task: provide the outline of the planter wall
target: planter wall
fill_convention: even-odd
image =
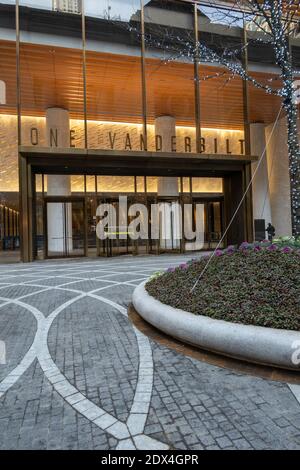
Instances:
[[[142,318],[163,332],[175,338],[201,348],[235,358],[251,362],[291,369],[300,370],[300,332],[233,323],[193,314],[188,312],[165,305],[149,295],[145,288],[145,283],[141,283],[135,290],[133,294],[133,305]]]

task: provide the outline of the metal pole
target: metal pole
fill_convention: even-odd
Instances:
[[[194,84],[195,98],[195,114],[196,136],[196,152],[201,154],[201,130],[200,107],[200,87],[199,64],[199,43],[198,20],[198,13],[197,4],[194,4],[194,37],[195,43],[194,66]]]
[[[86,64],[86,34],[85,11],[85,5],[84,0],[82,0],[81,22],[82,30],[82,61],[83,83],[83,100],[84,122],[84,142],[85,150],[89,149],[88,148],[88,139],[87,116],[87,87]],[[87,187],[86,174],[84,176],[84,205],[83,209],[84,225],[84,255],[88,257],[88,239],[87,232],[88,228],[87,225],[87,196],[86,191]],[[85,157],[88,157],[87,152]]]
[[[243,114],[244,118],[245,148],[245,155],[251,155],[250,131],[250,127],[249,104],[249,85],[247,80],[243,80]],[[243,48],[244,46],[243,55],[243,67],[247,75],[248,73],[248,55],[247,40],[248,42],[247,33],[245,19],[244,17],[243,22]]]
[[[143,0],[141,0],[141,69],[142,91],[142,102],[143,124],[143,128],[144,150],[147,151],[148,149],[148,144],[147,123],[147,101],[146,78],[146,60],[145,37],[145,24],[144,5]]]
[[[28,219],[27,215],[28,205],[28,201],[27,196],[28,192],[27,169],[26,160],[20,155],[20,147],[22,138],[21,131],[21,89],[20,66],[20,15],[19,0],[16,0],[15,11],[16,42],[16,89],[17,127],[18,162],[19,188],[19,209],[21,216],[19,220],[20,228],[19,226],[20,238],[20,257],[23,262],[29,261],[28,251],[29,247],[28,238]]]
[[[249,86],[248,81],[244,79],[243,82],[243,105],[244,127],[245,151],[245,155],[250,156],[251,154],[251,145],[250,124],[249,101]],[[246,196],[244,205],[245,221],[244,226],[246,238],[250,243],[253,239],[254,228],[253,223],[253,215],[252,192],[252,187],[250,184],[249,190]],[[243,67],[247,75],[248,73],[248,52],[247,41],[248,43],[246,24],[244,15],[243,20]],[[251,163],[247,163],[244,168],[243,176],[244,178],[244,187],[246,188],[251,180],[252,176],[252,170]]]
[[[82,11],[81,15],[82,19],[82,55],[83,83],[83,92],[84,104],[83,102],[84,110],[84,138],[85,148],[87,151],[88,147],[88,139],[87,116],[87,87],[86,64],[86,35],[85,12],[85,7],[84,0],[82,0]]]
[[[17,132],[18,146],[22,145],[21,144],[21,102],[20,79],[20,25],[19,14],[20,10],[19,5],[19,0],[16,0],[15,14],[16,32],[16,80],[17,102],[17,125],[18,127]]]

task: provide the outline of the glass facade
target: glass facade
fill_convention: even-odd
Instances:
[[[199,64],[197,73],[192,51],[195,47],[195,14],[197,14],[199,41],[206,40],[201,10],[194,11],[193,5],[178,1],[169,8],[166,1],[144,1],[144,22],[142,16],[140,0],[86,2],[78,7],[74,4],[77,15],[71,15],[67,6],[58,7],[48,0],[19,0],[20,36],[20,91],[21,145],[80,148],[133,151],[143,150],[156,151],[160,149],[160,142],[156,135],[155,121],[158,116],[173,116],[176,120],[176,129],[172,148],[178,152],[196,152],[197,128],[201,128],[201,142],[198,148],[204,153],[226,153],[243,154],[246,150],[241,142],[244,138],[243,94],[242,81],[237,78],[232,79],[227,70],[204,64]],[[68,111],[69,125],[56,130],[46,112],[50,108],[61,108]],[[45,33],[37,32],[40,22],[48,17]],[[234,31],[242,37],[240,25]],[[196,81],[199,86],[199,96],[195,93]],[[64,30],[58,31],[57,23],[61,24]],[[232,131],[224,137],[224,129]],[[201,113],[197,117],[197,107]],[[184,54],[179,53],[185,47]]]
[[[84,123],[82,119],[84,113],[83,86],[82,28],[81,15],[71,15],[62,8],[53,11],[51,1],[32,0],[19,0],[20,39],[19,60],[20,68],[20,103],[21,125],[21,145],[32,145],[38,147],[84,147],[84,140],[82,136],[84,132]],[[65,22],[67,18],[71,18],[71,36],[60,35],[57,25],[57,21]],[[67,120],[48,110],[59,108],[67,111]],[[42,20],[48,18],[45,34],[36,31]],[[77,133],[73,131],[73,126],[77,128]]]

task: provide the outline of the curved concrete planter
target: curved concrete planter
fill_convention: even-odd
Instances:
[[[295,331],[283,330],[233,323],[193,314],[164,304],[149,295],[144,286],[145,282],[137,286],[133,294],[133,304],[138,313],[148,322],[165,333],[183,341],[210,351],[251,362],[275,366],[283,368],[300,370],[300,364],[296,364],[300,359],[300,333]]]

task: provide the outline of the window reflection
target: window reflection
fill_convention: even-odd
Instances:
[[[115,193],[130,193],[135,191],[134,182],[134,177],[128,176],[130,177],[122,176],[108,176],[97,176],[97,185],[98,193],[108,192]]]
[[[207,177],[209,178],[199,177],[193,177],[192,180],[192,192],[203,193],[222,193],[223,191],[223,179],[221,178],[213,178]]]

